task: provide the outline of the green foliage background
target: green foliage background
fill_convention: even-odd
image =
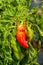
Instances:
[[[0,65],[34,65],[32,64],[37,65],[39,65],[37,61],[38,54],[40,46],[40,42],[42,41],[38,40],[39,45],[38,46],[38,51],[36,50],[35,49],[32,45],[30,40],[29,45],[31,46],[27,49],[22,48],[19,44],[16,39],[16,35],[17,29],[16,28],[16,24],[24,23],[24,20],[27,19],[28,20],[27,24],[27,28],[32,24],[31,28],[33,25],[33,29],[35,26],[36,25],[37,25],[34,31],[34,29],[33,30],[34,32],[39,31],[38,34],[41,34],[39,35],[40,37],[43,36],[43,10],[41,15],[40,13],[40,17],[41,17],[40,19],[38,15],[38,18],[35,14],[38,9],[38,7],[34,7],[30,12],[29,7],[31,3],[31,0],[0,0]],[[36,19],[37,24],[35,24],[35,17]],[[42,11],[43,9],[43,4],[42,6]],[[32,41],[34,38],[33,36],[33,38]],[[14,18],[15,17],[17,18]]]

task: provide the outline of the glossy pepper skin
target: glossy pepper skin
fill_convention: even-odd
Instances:
[[[19,30],[17,31],[24,32],[25,32],[26,28],[26,25],[21,25],[23,24],[19,25],[18,25],[17,29]]]
[[[25,31],[26,29],[27,28],[23,25],[22,25],[18,27],[18,30],[16,36],[17,40],[23,48],[28,48],[30,46],[27,44],[26,37],[27,32]]]

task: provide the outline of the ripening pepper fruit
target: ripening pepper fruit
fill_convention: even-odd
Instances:
[[[25,33],[23,32],[17,32],[16,37],[18,41],[22,47],[27,48],[29,47],[27,43]]]
[[[23,24],[17,26],[17,30],[21,32],[22,31],[23,33],[26,29],[26,25],[21,25]]]
[[[28,48],[29,46],[27,42],[27,38],[26,40],[27,36],[26,38],[27,33],[25,25],[21,25],[17,28],[18,30],[16,34],[17,41],[18,41],[23,48]]]

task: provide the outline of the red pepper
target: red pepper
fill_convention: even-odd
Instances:
[[[18,41],[22,47],[27,48],[29,47],[27,43],[25,33],[23,32],[17,32],[16,37]]]
[[[19,25],[18,24],[17,29],[21,32],[22,31],[23,33],[26,29],[26,25],[21,25],[23,24]]]
[[[28,33],[24,31],[26,30],[25,26],[22,25],[18,27],[18,30],[16,36],[17,40],[23,48],[28,48],[29,46],[27,43],[26,38],[26,34]]]

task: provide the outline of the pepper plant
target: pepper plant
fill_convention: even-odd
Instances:
[[[40,7],[34,7],[30,12],[29,7],[32,1],[30,0],[0,0],[0,65],[39,65],[37,58],[38,60],[38,56],[40,49],[42,41],[41,39],[43,36],[43,4],[42,7],[41,13],[37,14],[39,15],[36,14],[39,8]],[[20,26],[22,25],[21,29],[20,27],[18,29],[18,26]],[[25,27],[26,25],[26,29]]]

